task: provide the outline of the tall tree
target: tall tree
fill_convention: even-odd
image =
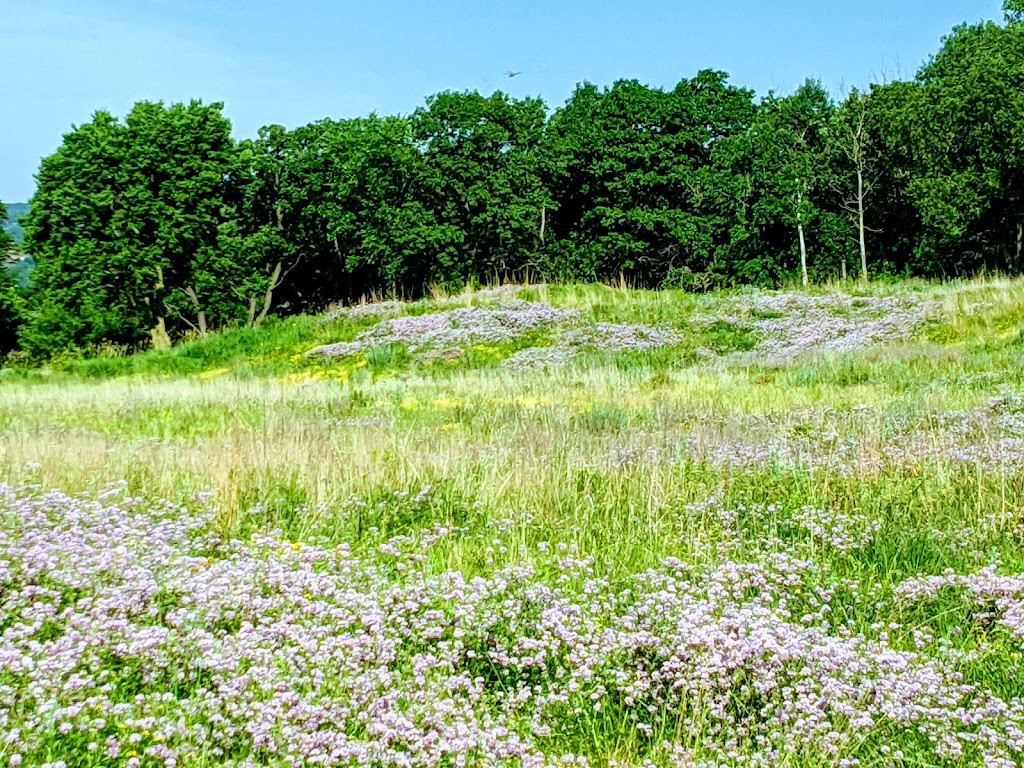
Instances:
[[[8,258],[13,252],[15,243],[12,237],[5,231],[0,228],[0,355],[6,354],[17,346],[17,336],[23,312],[22,302],[15,281],[7,263]],[[0,220],[5,220],[8,215],[6,207],[0,201]]]
[[[13,251],[15,244],[13,237],[4,229],[0,228],[0,263]],[[6,221],[9,215],[6,207],[2,201],[0,201],[0,223]]]
[[[43,160],[28,220],[26,246],[38,263],[33,275],[32,305],[23,337],[27,347],[38,352],[52,352],[60,348],[109,342],[137,345],[150,338],[155,344],[184,329],[183,311],[192,312],[186,289],[196,287],[197,274],[231,248],[228,201],[237,165],[229,123],[221,114],[221,106],[198,103],[167,105],[140,102],[122,123],[103,111],[67,135],[57,153]],[[227,306],[210,307],[215,323],[230,319]]]
[[[642,284],[657,285],[670,278],[702,285],[720,280],[715,263],[721,241],[729,231],[709,193],[717,184],[710,178],[712,153],[718,143],[744,130],[755,112],[751,92],[728,85],[725,73],[706,71],[666,92],[631,81],[620,81],[604,91],[588,83],[577,88],[567,104],[553,115],[548,134],[553,169],[552,186],[558,210],[551,223],[551,271],[560,277],[608,279],[623,275]]]
[[[875,156],[871,138],[870,113],[870,95],[854,89],[834,116],[831,127],[830,140],[838,161],[839,170],[837,180],[844,207],[854,219],[859,249],[861,281],[866,284],[869,280],[867,245],[867,211],[874,186],[874,174]]]
[[[795,271],[806,286],[813,277],[830,275],[842,257],[842,222],[833,199],[829,167],[826,159],[830,124],[834,108],[829,96],[820,82],[808,81],[789,96],[781,97],[771,94],[762,100],[750,128],[722,146],[718,158],[736,177],[734,184],[743,217],[742,231],[734,231],[735,245],[731,256],[736,274],[752,279],[762,275],[776,281]],[[812,250],[816,253],[814,264],[809,257]]]
[[[439,252],[431,277],[444,282],[462,283],[471,278],[480,279],[490,276],[511,277],[520,275],[546,238],[546,220],[552,210],[552,199],[542,180],[542,145],[547,109],[540,99],[516,100],[498,91],[489,97],[475,93],[445,93],[434,96],[410,118],[413,135],[424,154],[421,190],[439,220],[453,227],[456,240],[452,247]]]
[[[945,273],[970,273],[986,267],[1020,272],[1024,266],[1024,57],[1024,24],[1012,20],[1005,28],[993,23],[957,27],[947,39],[939,53],[921,69],[906,96],[905,108],[894,114],[894,128],[903,143],[912,149],[911,179],[907,189],[922,219],[923,228],[915,259],[924,266],[939,265]]]

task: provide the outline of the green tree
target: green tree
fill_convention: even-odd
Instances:
[[[43,160],[27,224],[26,247],[36,260],[28,321],[22,335],[27,349],[36,354],[48,354],[63,348],[109,342],[138,346],[148,338],[158,342],[183,331],[192,305],[185,291],[202,280],[203,270],[218,262],[223,254],[239,252],[229,223],[233,213],[229,203],[237,169],[236,150],[220,106],[197,103],[167,105],[139,102],[122,123],[107,113],[97,113],[91,122],[73,129],[55,154]],[[214,325],[230,320],[236,314],[228,304],[214,304],[208,310]],[[217,276],[230,284],[233,274]]]
[[[442,221],[424,179],[425,154],[417,144],[411,122],[403,117],[369,118],[336,122],[325,135],[326,160],[323,166],[323,193],[317,207],[330,242],[330,254],[340,267],[341,280],[332,281],[332,298],[355,297],[377,291],[410,296],[420,295],[431,278],[445,279],[436,273],[436,264],[456,261],[463,238],[456,221]]]
[[[869,229],[867,218],[875,183],[875,170],[876,160],[871,132],[871,106],[870,95],[854,89],[833,116],[829,138],[832,151],[832,159],[837,167],[835,179],[838,190],[843,199],[843,206],[853,219],[859,248],[861,281],[866,284],[869,280],[867,237]]]
[[[10,269],[4,264],[0,263],[0,355],[4,355],[18,347],[18,333],[22,322],[23,310],[23,302],[15,281]]]
[[[432,97],[410,118],[413,137],[424,153],[420,188],[437,220],[451,228],[452,241],[437,253],[430,277],[443,283],[458,284],[495,275],[505,277],[518,276],[541,247],[546,235],[546,221],[553,203],[542,179],[542,145],[546,116],[545,104],[537,99],[515,100],[500,92],[487,97],[474,93],[444,93]]]
[[[729,259],[734,273],[743,280],[774,283],[787,274],[798,273],[806,286],[812,277],[830,276],[842,261],[845,248],[843,219],[838,213],[827,154],[830,128],[834,107],[822,84],[809,80],[788,97],[771,94],[763,99],[748,130],[721,145],[717,161],[731,170],[740,224],[734,227]]]
[[[0,262],[14,251],[15,242],[12,236],[4,229],[0,229]],[[0,202],[0,222],[6,221],[8,217],[8,211],[3,202]]]
[[[551,223],[550,272],[564,278],[609,279],[622,274],[639,283],[657,285],[667,280],[702,286],[721,280],[716,260],[729,230],[717,193],[723,183],[710,159],[718,143],[744,131],[755,113],[751,92],[728,85],[725,73],[705,71],[667,91],[650,88],[635,81],[620,81],[604,91],[588,83],[578,87],[566,105],[552,116],[548,138],[552,180],[557,212]]]
[[[1013,22],[1004,27],[991,23],[957,27],[947,39],[939,53],[919,71],[912,87],[901,90],[902,105],[891,113],[897,140],[910,148],[908,193],[923,223],[914,252],[914,271],[964,274],[988,267],[1020,272],[1024,266],[1024,45],[1024,24]]]
[[[7,264],[7,260],[13,252],[15,243],[13,239],[6,231],[0,230],[0,354],[5,354],[17,347],[17,335],[21,322],[23,310],[21,298],[13,276]],[[6,219],[8,215],[6,207],[0,201],[0,220]]]

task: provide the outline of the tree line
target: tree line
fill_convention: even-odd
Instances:
[[[253,140],[235,141],[220,104],[138,103],[123,120],[101,111],[66,135],[59,150],[42,161],[25,226],[24,250],[36,260],[29,291],[19,291],[0,269],[0,350],[21,349],[32,359],[98,344],[164,345],[183,335],[231,325],[258,325],[266,316],[311,311],[373,293],[415,296],[432,283],[450,286],[501,279],[610,280],[702,290],[741,284],[774,285],[787,280],[868,279],[875,274],[947,277],[993,270],[1020,273],[1024,260],[1024,0],[1009,0],[1005,22],[958,26],[912,80],[872,85],[836,102],[819,82],[808,81],[791,94],[758,98],[717,71],[705,70],[667,90],[624,79],[606,88],[581,83],[565,104],[551,112],[540,99],[450,92],[435,95],[410,115],[320,121],[291,130],[268,125]]]

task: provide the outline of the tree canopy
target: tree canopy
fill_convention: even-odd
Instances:
[[[1019,274],[1024,263],[1024,3],[1006,0],[1006,22],[957,26],[913,79],[852,92],[837,102],[820,82],[809,80],[791,93],[757,97],[716,70],[704,70],[666,90],[626,79],[605,87],[582,82],[563,106],[551,111],[540,99],[471,92],[437,94],[410,115],[325,120],[292,129],[267,125],[254,139],[235,141],[220,104],[138,103],[123,120],[103,111],[69,132],[58,150],[42,162],[26,226],[25,248],[37,263],[27,295],[0,280],[0,342],[41,358],[67,348],[113,343],[139,347],[226,325],[257,324],[268,315],[307,311],[370,294],[418,295],[432,284],[453,286],[496,279],[625,280],[648,286],[676,285],[698,290],[733,285],[892,274],[942,277],[995,269]]]

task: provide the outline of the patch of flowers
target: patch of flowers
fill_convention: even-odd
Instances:
[[[336,304],[329,307],[320,317],[322,322],[329,322],[342,319],[388,318],[406,314],[410,306],[407,302],[395,300],[382,300],[378,301],[363,301],[353,305]],[[523,288],[517,285],[502,285],[489,288],[483,288],[456,296],[435,300],[435,303],[451,305],[469,300],[480,302],[507,300],[513,299]]]
[[[712,415],[699,420],[686,432],[631,433],[630,444],[615,448],[608,461],[614,466],[645,461],[696,461],[739,470],[752,469],[769,465],[780,468],[807,470],[827,469],[873,476],[887,471],[918,473],[924,465],[943,463],[989,472],[1012,473],[1024,468],[1024,409],[1017,395],[1007,394],[980,408],[964,411],[938,411],[902,417],[862,405],[846,411],[825,408],[782,415],[760,414],[726,418]]]
[[[806,758],[830,764],[865,765],[915,743],[917,761],[1013,766],[1024,748],[1024,705],[966,683],[950,659],[892,647],[885,632],[870,637],[832,618],[837,595],[814,563],[784,554],[693,569],[673,559],[625,584],[611,584],[570,545],[543,543],[476,579],[428,568],[429,550],[458,532],[444,527],[390,539],[374,554],[357,558],[349,548],[296,543],[272,532],[241,541],[219,538],[211,508],[187,509],[125,497],[118,488],[98,498],[20,492],[0,485],[0,759],[9,765],[223,766],[586,766],[596,745],[590,734],[604,722],[629,725],[642,757],[676,765],[771,765]],[[497,538],[491,553],[510,554]]]
[[[679,344],[683,339],[677,331],[640,324],[628,324],[598,323],[591,326],[582,326],[563,331],[556,335],[550,347],[533,347],[520,351],[503,362],[506,367],[519,370],[552,366],[567,363],[587,348],[610,353],[620,353],[634,351],[646,351]]]
[[[592,325],[583,325],[580,311],[556,308],[543,302],[517,301],[501,301],[494,307],[465,307],[423,315],[392,317],[361,333],[352,341],[321,346],[309,352],[308,356],[337,358],[366,353],[377,347],[389,345],[403,345],[412,353],[420,352],[436,356],[439,349],[452,354],[460,350],[482,348],[519,341],[533,334],[542,333],[550,336],[549,344],[529,347],[514,354],[504,362],[507,367],[519,370],[566,363],[587,347],[609,352],[643,351],[680,343],[681,338],[677,332],[640,324],[599,323]]]
[[[322,346],[308,352],[308,356],[341,357],[368,352],[377,347],[388,345],[405,345],[411,353],[434,348],[468,347],[481,344],[499,344],[511,342],[526,335],[579,321],[579,313],[574,310],[557,309],[542,302],[513,301],[500,304],[496,308],[466,307],[429,314],[404,316],[385,320],[360,334],[352,341]]]
[[[842,552],[850,552],[867,546],[880,529],[879,522],[864,513],[853,511],[824,510],[811,506],[803,506],[792,515],[792,519],[818,541]]]
[[[995,567],[987,567],[974,574],[962,575],[949,570],[942,575],[922,577],[905,581],[897,587],[897,596],[906,603],[919,603],[933,600],[946,591],[963,595],[983,610],[974,616],[976,620],[994,619],[1006,628],[1019,641],[1024,641],[1024,575],[1006,576],[997,573]]]
[[[916,297],[857,297],[836,293],[815,296],[801,293],[760,293],[740,298],[727,316],[703,318],[707,322],[727,322],[757,331],[764,337],[753,352],[729,355],[732,360],[784,361],[804,352],[819,351],[842,353],[865,348],[875,344],[909,339],[940,306],[938,302],[926,301]]]

